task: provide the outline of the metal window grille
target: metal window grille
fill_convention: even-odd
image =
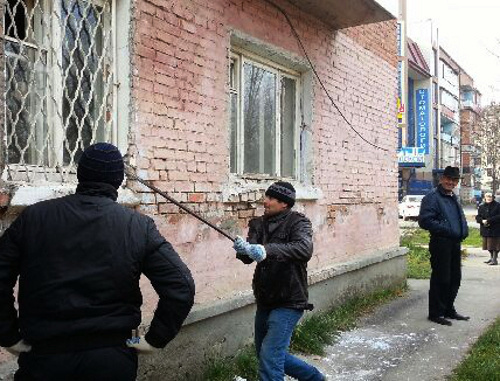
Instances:
[[[112,0],[7,0],[4,10],[5,95],[5,119],[6,171],[8,180],[32,180],[66,181],[74,177],[75,166],[83,149],[96,141],[110,141],[112,136],[114,66]]]

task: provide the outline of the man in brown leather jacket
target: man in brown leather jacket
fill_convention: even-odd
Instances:
[[[253,289],[257,305],[255,321],[255,343],[259,364],[259,377],[261,381],[283,380],[285,374],[300,380],[320,381],[326,379],[316,368],[289,354],[288,349],[293,330],[305,310],[313,308],[308,302],[307,279],[307,263],[312,255],[313,249],[311,221],[302,214],[291,210],[295,202],[295,189],[290,183],[280,181],[271,185],[266,192],[264,203],[265,211],[263,216],[250,220],[248,238],[245,242],[240,236],[236,239],[234,247],[237,252],[237,258],[246,264],[257,262],[253,280]]]

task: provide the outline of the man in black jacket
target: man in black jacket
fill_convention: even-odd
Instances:
[[[454,304],[461,282],[461,243],[468,235],[468,227],[463,210],[453,190],[458,184],[460,178],[459,169],[455,167],[447,166],[441,178],[438,187],[425,196],[422,201],[419,217],[419,225],[430,232],[430,240],[429,247],[432,272],[430,280],[429,301],[429,312],[428,319],[442,325],[453,325],[448,319],[463,320],[468,320],[469,317],[457,314]]]
[[[124,178],[124,165],[122,156],[114,145],[98,142],[86,149],[79,160],[77,175],[79,182],[75,194],[35,204],[25,209],[0,238],[0,344],[12,353],[19,355],[19,367],[14,380],[135,380],[137,371],[137,352],[149,352],[163,347],[176,336],[193,304],[194,294],[194,283],[189,270],[172,247],[159,233],[152,219],[117,204],[117,190]],[[148,277],[159,296],[159,301],[148,332],[125,345],[133,330],[140,325],[142,297],[139,285],[141,273]],[[13,289],[19,277],[19,317],[15,308]]]
[[[311,221],[303,215],[291,210],[295,202],[295,190],[290,183],[280,181],[271,185],[265,193],[264,208],[264,216],[250,220],[247,242],[238,236],[234,246],[237,253],[237,258],[246,264],[257,262],[252,284],[257,306],[255,321],[255,343],[259,364],[259,380],[264,381],[282,381],[286,374],[300,381],[320,381],[326,379],[317,369],[287,352],[294,328],[303,314],[303,310],[312,309],[312,305],[308,303],[307,276],[307,263],[311,258],[313,250]]]

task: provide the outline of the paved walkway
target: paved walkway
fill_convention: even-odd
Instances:
[[[500,314],[500,266],[487,266],[482,262],[490,257],[488,253],[478,249],[468,249],[470,254],[463,264],[463,277],[456,303],[457,310],[461,313],[472,316],[469,322],[454,321],[451,327],[438,325],[427,320],[427,304],[428,280],[409,280],[410,290],[407,295],[379,308],[375,313],[364,318],[355,330],[341,334],[339,341],[334,345],[328,347],[326,356],[308,358],[327,374],[327,380],[358,381],[411,381],[444,380],[461,361],[469,348],[481,334]]]

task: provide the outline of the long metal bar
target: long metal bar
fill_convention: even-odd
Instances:
[[[135,180],[142,184],[153,191],[162,196],[166,199],[174,204],[178,207],[199,220],[218,232],[233,242],[236,240],[233,237],[218,227],[205,219],[199,215],[170,196],[153,185],[149,184],[146,180],[144,180],[136,175],[127,170],[126,173],[131,180]]]

